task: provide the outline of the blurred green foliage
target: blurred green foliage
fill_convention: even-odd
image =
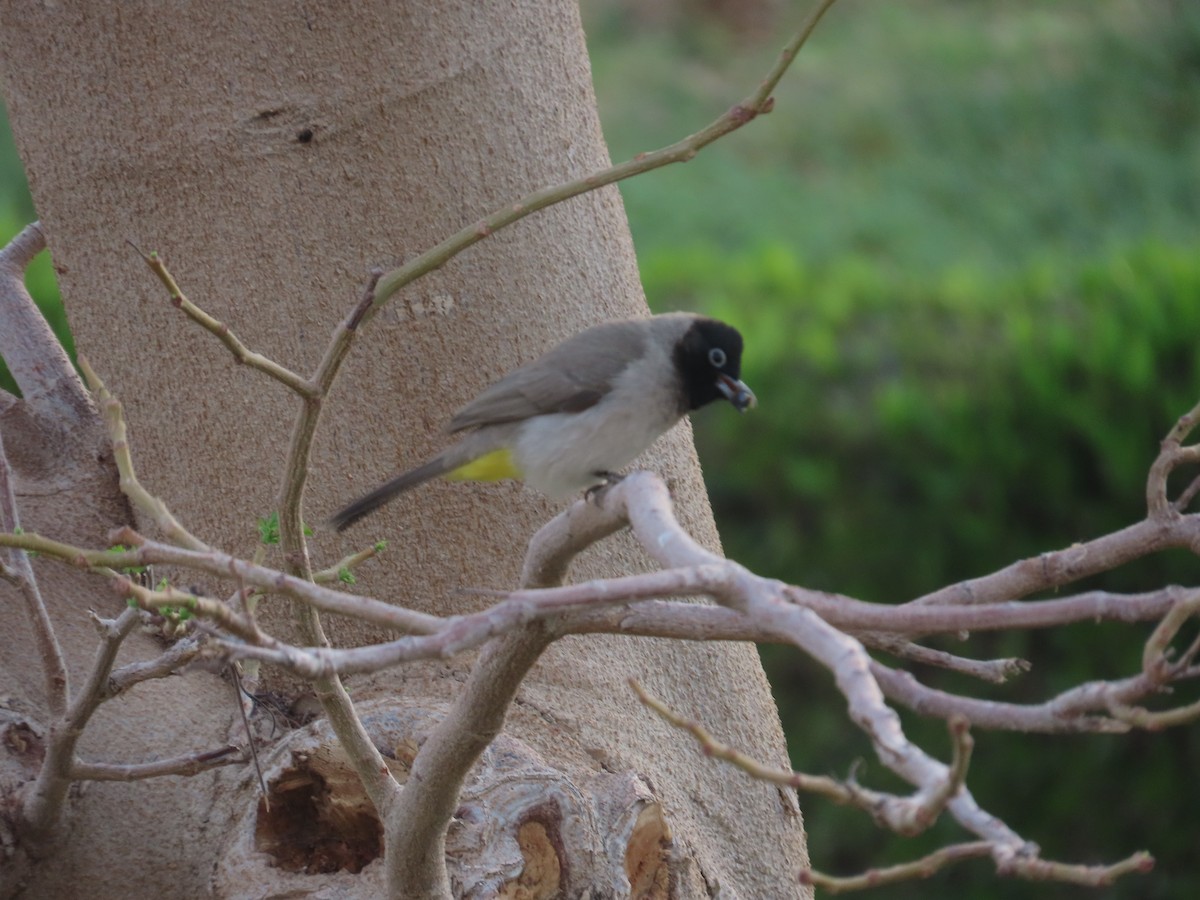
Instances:
[[[835,6],[776,93],[777,109],[692,160],[622,185],[648,295],[655,308],[698,308],[734,321],[747,335],[746,376],[763,405],[745,418],[715,410],[697,416],[697,435],[727,553],[760,572],[881,602],[894,602],[1129,523],[1142,516],[1144,475],[1163,433],[1200,398],[1200,4],[1192,0],[901,0],[887,4],[845,0]],[[1098,737],[980,734],[970,784],[981,802],[1059,859],[1102,863],[1146,847],[1160,859],[1157,871],[1102,892],[1104,897],[1171,898],[1200,895],[1196,831],[1191,825],[1200,739],[1194,726],[1164,733]],[[803,10],[777,3],[782,18],[769,44],[746,41],[684,3],[673,19],[658,4],[589,0],[584,11],[605,132],[616,160],[674,141],[748,94]],[[1031,703],[1084,680],[1134,672],[1148,627],[1087,625],[1049,634],[980,637],[941,645],[961,653],[1030,657],[1036,669],[1008,686],[994,687],[921,671],[936,686]],[[843,775],[857,756],[867,760],[866,783],[899,788],[874,760],[824,673],[792,651],[764,650],[797,767]],[[883,834],[859,813],[807,799],[803,805],[815,864],[846,873],[911,857],[964,835],[949,821],[915,841]],[[1098,892],[999,881],[981,861],[881,895],[894,898],[1097,897]],[[6,129],[0,127],[0,241],[17,232],[33,215]],[[1198,582],[1195,558],[1181,551],[1095,581],[1107,589]],[[32,290],[66,333],[45,254],[28,277]],[[906,715],[905,727],[929,751],[946,757],[944,727]]]
[[[1200,159],[1200,5],[1190,0],[1001,0],[905,0],[883,3],[844,0],[832,8],[775,93],[776,110],[682,164],[621,185],[640,258],[647,259],[660,249],[697,243],[716,249],[753,247],[765,240],[783,241],[811,264],[860,257],[885,275],[938,274],[951,264],[989,273],[1024,267],[1031,254],[1062,265],[1153,237],[1196,236],[1200,219],[1196,161]],[[630,5],[597,2],[587,21],[604,131],[615,160],[655,148],[694,131],[749,93],[810,4],[782,4],[779,25],[769,41],[746,47],[719,24],[692,17],[670,32],[637,25]]]

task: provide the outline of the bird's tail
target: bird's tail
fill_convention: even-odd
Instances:
[[[445,473],[449,464],[442,458],[435,459],[417,468],[399,475],[351,503],[328,519],[328,525],[340,532],[385,504],[398,494]]]

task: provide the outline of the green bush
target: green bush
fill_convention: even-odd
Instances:
[[[697,438],[727,554],[765,575],[887,603],[903,602],[940,586],[1130,524],[1145,515],[1144,483],[1162,435],[1200,399],[1200,256],[1194,249],[1148,244],[1066,275],[1045,264],[1003,281],[962,268],[933,280],[896,280],[854,260],[816,269],[779,246],[768,246],[732,259],[706,249],[652,254],[643,261],[643,280],[657,306],[701,309],[739,325],[747,338],[744,377],[759,395],[760,408],[746,416],[698,415]],[[1177,792],[1199,750],[1194,728],[1154,735],[1067,737],[981,734],[971,783],[980,800],[1059,859],[1114,860],[1145,846],[1160,856],[1160,876],[1132,879],[1107,896],[1149,897],[1200,894]],[[943,646],[968,655],[1019,655],[1036,661],[1034,672],[1001,689],[923,671],[919,675],[937,686],[1018,702],[1037,702],[1082,681],[1134,673],[1148,627],[1086,625],[1045,634],[984,636]],[[853,754],[870,755],[820,671],[793,651],[768,649],[764,654],[798,768],[845,773]],[[964,835],[948,822],[916,842],[885,837],[860,815],[812,801],[805,805],[815,858],[843,872],[911,857]],[[1169,582],[1199,583],[1195,556],[1179,551],[1141,563],[1089,584],[1114,589],[1147,589]],[[988,865],[939,876],[959,896],[998,896]],[[925,748],[945,755],[943,726],[909,717],[905,724]],[[1064,897],[1063,888],[1026,888],[1020,896]],[[889,891],[889,898],[927,896],[916,886]]]

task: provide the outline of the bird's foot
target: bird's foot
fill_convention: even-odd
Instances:
[[[585,492],[584,496],[585,500],[599,505],[599,499],[603,492],[615,485],[619,483],[625,478],[625,474],[610,472],[597,472],[596,476],[605,479],[599,483],[588,488]]]

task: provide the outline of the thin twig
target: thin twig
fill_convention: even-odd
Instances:
[[[1109,715],[1113,705],[1122,702],[1127,703],[1158,688],[1143,675],[1112,681],[1089,682],[1067,690],[1052,699],[1036,704],[1019,704],[966,697],[924,686],[911,673],[895,670],[874,660],[870,666],[872,674],[887,698],[921,715],[946,718],[962,714],[976,727],[1025,732],[1056,733],[1096,732],[1103,733],[1124,733],[1131,726]]]
[[[260,789],[260,793],[266,810],[270,811],[270,798],[257,752],[256,745],[243,698],[244,692],[237,663],[230,665],[231,679],[234,690],[236,703],[247,740],[247,746],[256,774]]]
[[[530,193],[470,225],[398,268],[381,277],[371,307],[361,319],[364,323],[376,314],[398,290],[420,277],[438,269],[464,250],[509,225],[533,213],[565,200],[670,164],[689,161],[703,148],[773,109],[771,94],[834,0],[821,0],[798,31],[782,50],[778,59],[755,90],[703,129],[670,145],[651,152],[639,153],[632,159],[569,182]]]
[[[1200,402],[1182,415],[1162,442],[1160,452],[1147,473],[1146,496],[1148,516],[1151,520],[1164,521],[1181,514],[1181,509],[1174,508],[1168,498],[1168,478],[1174,468],[1184,461],[1196,462],[1196,448],[1182,448],[1182,442],[1200,421]]]
[[[313,573],[313,581],[318,584],[329,584],[343,581],[344,573],[351,572],[364,562],[380,554],[386,546],[386,542],[381,542],[346,556],[332,565]]]
[[[1116,863],[1109,865],[1090,866],[1071,864],[1042,859],[1035,856],[1017,854],[1006,860],[998,861],[997,870],[999,875],[1013,876],[1036,881],[1051,881],[1078,885],[1086,887],[1105,887],[1127,874],[1147,873],[1154,868],[1154,858],[1146,851],[1139,851]]]
[[[166,776],[177,776],[190,777],[219,767],[243,763],[246,757],[237,746],[230,745],[210,751],[197,752],[145,763],[117,764],[76,760],[70,769],[71,780],[120,781],[126,782]]]
[[[436,632],[452,620],[389,604],[367,597],[329,589],[264,566],[254,564],[215,550],[195,551],[146,539],[132,529],[122,528],[110,534],[113,540],[131,548],[124,550],[97,550],[82,548],[31,533],[17,534],[0,534],[0,546],[17,547],[73,565],[81,565],[107,577],[119,577],[112,570],[153,564],[178,566],[220,577],[240,579],[264,591],[290,597],[321,610],[351,617],[397,631],[423,634]]]
[[[175,642],[156,658],[127,664],[114,670],[109,677],[104,696],[106,700],[118,696],[137,684],[149,680],[168,677],[177,673],[179,669],[196,659],[200,654],[202,647],[201,638],[194,636],[190,636]]]
[[[918,859],[883,868],[873,868],[854,876],[833,876],[810,868],[800,873],[800,883],[835,894],[888,885],[904,881],[928,878],[947,866],[963,860],[991,856],[993,846],[984,840],[946,846]]]
[[[207,545],[189,532],[173,515],[161,499],[151,494],[142,486],[135,473],[127,433],[122,404],[112,395],[84,357],[80,354],[78,361],[89,387],[99,402],[108,431],[120,479],[119,484],[122,491],[138,510],[150,518],[169,540],[178,545],[194,551],[203,551],[208,549]]]
[[[179,309],[193,321],[217,337],[229,350],[237,362],[258,370],[288,387],[301,396],[311,398],[317,395],[316,388],[310,382],[269,358],[248,349],[225,324],[207,313],[185,296],[159,254],[154,251],[145,253],[130,241],[130,245],[138,252],[151,270],[167,289],[171,304]]]
[[[1012,677],[1028,672],[1031,668],[1031,662],[1018,658],[1006,658],[986,660],[972,659],[921,645],[892,634],[877,632],[867,632],[856,635],[866,646],[881,650],[907,661],[968,675],[995,684],[1004,684]]]
[[[229,605],[217,599],[185,591],[169,586],[159,589],[148,588],[127,577],[117,575],[112,588],[118,595],[133,601],[142,609],[153,611],[164,611],[185,610],[191,615],[200,616],[214,622],[227,632],[253,644],[274,646],[275,640],[260,630],[255,621],[234,611]]]
[[[964,784],[973,745],[965,719],[959,718],[949,723],[953,752],[953,759],[945,780],[932,790],[905,797],[863,788],[853,778],[845,781],[768,766],[730,745],[718,741],[702,723],[683,716],[645,689],[637,679],[630,678],[629,683],[641,702],[671,725],[692,735],[700,745],[705,755],[730,763],[756,779],[819,795],[839,804],[851,805],[869,813],[877,823],[901,834],[912,835],[925,830],[936,820],[941,811]]]
[[[0,557],[0,577],[12,584],[20,593],[24,601],[25,612],[33,632],[36,651],[43,670],[47,695],[47,707],[52,716],[59,717],[65,713],[69,696],[69,675],[64,656],[26,551],[17,547],[11,547],[8,552],[8,564]],[[20,532],[20,523],[13,485],[12,474],[0,435],[0,531]]]
[[[1016,562],[991,574],[953,584],[911,601],[898,608],[932,605],[984,605],[1016,600],[1041,591],[1056,590],[1067,584],[1115,569],[1144,556],[1164,550],[1200,546],[1200,516],[1193,515],[1161,520],[1148,519],[1092,540]]]

